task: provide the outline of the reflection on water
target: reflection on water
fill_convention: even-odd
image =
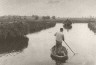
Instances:
[[[14,53],[2,56],[1,58],[0,56],[0,65],[53,65],[55,64],[53,60],[50,57],[50,51],[51,47],[55,44],[55,40],[54,33],[57,31],[59,31],[59,28],[64,26],[62,25],[64,24],[58,24],[54,27],[46,30],[40,31],[42,32],[26,35],[29,37],[28,48],[27,48],[21,53]],[[67,50],[68,48],[68,52],[69,60],[63,65],[96,65],[95,62],[96,64],[96,54],[95,56],[96,52],[95,50],[96,48],[96,37],[93,32],[88,29],[88,25],[87,24],[83,24],[77,23],[79,24],[74,24],[73,23],[72,28],[68,33],[65,29],[64,32],[65,40],[72,49],[74,52],[79,53],[73,56],[73,54],[70,50],[64,43],[63,41],[63,45],[66,46]]]

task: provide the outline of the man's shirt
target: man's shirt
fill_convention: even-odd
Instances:
[[[64,36],[63,32],[57,32],[55,33],[56,39],[56,41],[62,42],[63,39],[64,41]]]

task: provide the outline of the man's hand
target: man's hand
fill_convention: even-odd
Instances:
[[[64,40],[64,35],[63,37],[63,42]]]

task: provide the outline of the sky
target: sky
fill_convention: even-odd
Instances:
[[[0,0],[0,14],[1,16],[6,15],[22,15],[26,16],[25,15],[29,16],[34,15],[45,16],[49,15],[50,16],[65,17],[82,17],[95,16],[96,18],[96,0]]]

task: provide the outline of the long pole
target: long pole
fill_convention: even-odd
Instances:
[[[75,55],[74,51],[70,48],[68,44],[64,41],[65,43],[74,54]]]

